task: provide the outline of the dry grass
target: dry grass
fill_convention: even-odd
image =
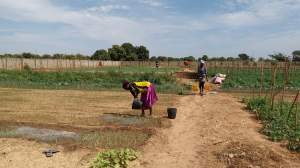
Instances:
[[[95,91],[61,90],[42,90],[20,89],[14,89],[0,88],[0,113],[1,117],[0,122],[9,122],[38,124],[45,124],[64,125],[80,127],[95,126],[103,126],[107,123],[100,119],[103,114],[111,113],[116,114],[140,115],[140,111],[135,111],[131,110],[131,104],[132,98],[129,92]],[[162,117],[166,115],[166,110],[168,106],[172,106],[176,101],[177,95],[160,94],[158,103],[154,107],[154,116]]]
[[[142,146],[145,142],[150,136],[151,135],[147,133],[142,131],[132,131],[128,130],[118,131],[106,130],[108,131],[89,133],[85,133],[81,134],[81,137],[79,142],[81,145],[93,148],[98,147],[109,149],[124,148],[136,148]]]

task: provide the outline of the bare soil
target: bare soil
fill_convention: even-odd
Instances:
[[[147,144],[143,148],[139,159],[130,166],[136,168],[190,168],[213,167],[252,168],[274,167],[295,168],[300,167],[300,155],[289,151],[283,146],[283,143],[275,143],[270,141],[263,135],[258,132],[261,126],[254,116],[244,110],[245,105],[239,103],[239,99],[233,98],[230,94],[221,93],[217,94],[209,94],[203,97],[197,95],[181,97],[176,105],[178,109],[177,119],[171,121],[172,126],[164,129],[157,129],[157,133],[151,137]],[[33,141],[18,139],[14,139],[0,138],[0,168],[13,167],[23,168],[28,167],[35,168],[88,167],[91,160],[100,149],[95,150],[80,148],[74,151],[67,150],[61,146],[53,146],[62,151],[47,159],[41,152],[46,149],[53,147],[49,144]],[[5,114],[3,110],[1,115]]]
[[[132,167],[156,168],[160,167],[165,168],[198,168],[217,167],[248,168],[254,167],[258,168],[265,167],[288,167],[295,168],[300,167],[300,155],[292,153],[282,146],[283,144],[271,142],[263,135],[258,132],[261,126],[258,122],[252,115],[244,110],[245,106],[237,101],[239,100],[227,94],[221,93],[219,94],[209,94],[203,97],[199,96],[188,96],[181,98],[178,104],[178,111],[177,118],[172,123],[172,127],[166,129],[160,130],[158,134],[152,137],[144,148],[142,157],[136,162],[132,164]]]
[[[47,126],[53,125],[57,127],[82,127],[80,128],[105,126],[114,124],[118,126],[118,123],[107,122],[103,119],[103,115],[108,114],[116,114],[132,116],[139,116],[141,112],[138,110],[132,110],[131,105],[133,98],[129,92],[105,91],[91,91],[69,90],[49,90],[27,89],[20,89],[0,88],[0,125],[3,123],[12,125],[17,124],[21,125],[40,126],[42,125]],[[177,95],[159,94],[159,100],[154,109],[154,115],[160,118],[165,115],[167,107],[173,104],[177,97]],[[155,121],[152,123],[150,122],[149,126],[155,126]],[[120,126],[125,125],[121,123]]]

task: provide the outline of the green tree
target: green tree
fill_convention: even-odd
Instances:
[[[137,57],[136,53],[130,53],[128,56],[127,54],[125,60],[128,61],[137,61],[138,59],[138,55]]]
[[[122,49],[123,47],[127,55],[129,55],[135,53],[136,53],[136,49],[132,44],[127,42],[128,43],[124,43],[121,45]]]
[[[157,59],[159,61],[167,61],[169,59],[165,56],[158,56]]]
[[[207,61],[208,61],[208,56],[207,55],[203,55],[202,58],[202,60]]]
[[[137,47],[136,48],[136,53],[139,60],[144,60],[142,61],[147,60],[149,59],[149,50],[144,46],[139,46]]]
[[[270,57],[274,60],[276,60],[280,62],[283,62],[287,60],[289,58],[287,56],[281,53],[275,53],[277,54],[272,54],[268,56]]]
[[[56,59],[61,59],[65,56],[63,54],[59,54],[57,53],[53,55],[53,58]]]
[[[51,55],[47,54],[42,55],[42,58],[45,59],[50,59],[51,57]]]
[[[292,53],[293,57],[293,61],[300,61],[300,50],[297,50]]]
[[[157,59],[157,57],[156,56],[152,56],[150,59],[150,61],[156,61]]]
[[[186,56],[188,57],[184,57],[183,60],[186,61],[195,61],[196,60],[194,56]]]
[[[96,50],[92,56],[91,57],[92,60],[110,60],[110,59],[109,55],[107,51],[103,49],[99,50]]]
[[[126,60],[126,53],[125,49],[118,45],[113,45],[111,49],[110,47],[108,50],[108,54],[111,59],[111,60],[115,61]]]
[[[237,58],[231,57],[227,57],[227,59],[225,60],[229,61],[233,61]]]
[[[34,54],[27,52],[28,53],[23,53],[21,54],[23,58],[39,58],[40,56],[36,54]]]
[[[248,54],[242,53],[238,55],[239,59],[245,61],[249,60],[250,58],[250,56],[246,55]]]

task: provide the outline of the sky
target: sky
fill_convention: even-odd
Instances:
[[[121,44],[125,42],[129,42],[135,45],[143,45],[150,49],[150,56],[169,56],[180,57],[192,55],[198,57],[205,55],[213,57],[218,56],[236,56],[240,53],[245,53],[256,58],[263,57],[279,52],[290,55],[294,50],[300,50],[300,0],[0,0],[0,53],[13,53],[30,52],[42,54],[64,53],[69,54],[81,53],[91,55],[98,49],[106,49],[115,44]]]

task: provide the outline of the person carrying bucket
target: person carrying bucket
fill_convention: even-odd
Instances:
[[[147,81],[139,82],[129,82],[126,80],[124,81],[123,82],[123,89],[130,91],[135,100],[136,99],[138,98],[139,93],[141,93],[141,97],[140,99],[142,103],[142,116],[145,116],[145,110],[149,110],[150,111],[150,115],[152,115],[152,107],[156,102],[158,99],[157,95],[156,94],[155,86],[151,83]]]
[[[204,90],[205,83],[207,79],[207,70],[205,64],[206,63],[202,60],[200,60],[198,66],[198,74],[199,84],[200,94],[201,96],[205,95]]]

